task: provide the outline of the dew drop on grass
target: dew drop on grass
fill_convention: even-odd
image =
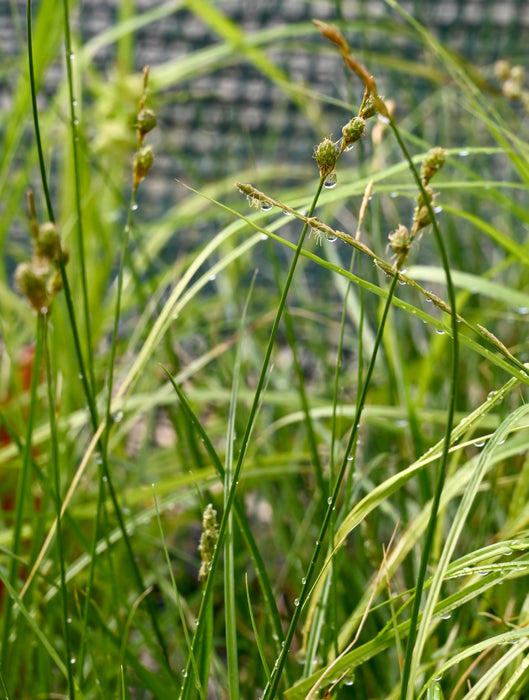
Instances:
[[[447,613],[442,615],[441,614],[441,619],[446,620],[450,619],[451,617],[451,613]]]
[[[515,310],[520,314],[523,315],[527,315],[529,312],[529,307],[519,307]]]
[[[210,274],[208,279],[210,280],[208,281],[212,281],[216,280],[216,274]]]
[[[443,676],[441,675],[443,674],[440,674],[434,678],[435,683],[436,682],[440,682],[441,681]]]
[[[337,177],[336,172],[332,171],[326,178],[323,186],[327,189],[331,189],[335,187],[337,183]]]
[[[113,421],[116,423],[118,423],[122,421],[124,415],[123,411],[118,411],[113,414]]]
[[[328,497],[327,502],[328,505],[331,505],[333,501],[332,497]]]
[[[266,233],[262,233],[261,236],[261,240],[266,241],[264,240],[268,240],[268,235]]]
[[[301,581],[302,585],[305,585],[306,583],[306,579],[307,581],[306,577],[302,577]]]
[[[73,656],[70,660],[70,664],[72,664],[72,665],[76,663],[76,658],[74,657]]]
[[[349,152],[353,150],[354,148],[354,144],[350,144],[345,149],[344,148],[345,152]]]
[[[389,196],[392,198],[394,198],[398,197],[398,192],[394,191],[392,192],[391,192]]]
[[[298,607],[300,602],[298,597],[294,601],[295,608],[296,607]]]
[[[266,212],[271,211],[273,207],[273,206],[270,202],[264,201],[260,204],[261,211]]]
[[[434,213],[436,213],[437,214],[442,212],[443,210],[442,206],[440,205],[438,205],[434,207]]]
[[[474,446],[478,447],[479,448],[484,446],[485,445],[485,441],[483,440],[479,440],[474,442]]]
[[[337,240],[337,236],[336,235],[328,234],[330,235],[326,235],[326,240],[331,243],[336,241]]]
[[[462,150],[459,152],[459,156],[464,157],[468,156],[469,155],[469,151],[467,150]]]
[[[133,211],[137,211],[138,209],[138,205],[137,203],[133,203],[131,206],[131,210]]]
[[[283,209],[282,211],[283,215],[288,216],[292,215],[292,213],[290,211],[286,210]]]
[[[436,333],[440,335],[444,335],[445,333],[445,331],[441,329],[436,329]]]
[[[387,117],[381,114],[378,114],[378,120],[385,124],[389,124],[390,123],[390,119]]]

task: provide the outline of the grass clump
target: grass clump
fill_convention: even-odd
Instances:
[[[359,27],[318,22],[247,34],[218,8],[196,1],[187,10],[216,27],[222,41],[172,63],[130,74],[134,31],[175,11],[165,6],[141,15],[125,13],[116,27],[84,46],[72,31],[66,2],[64,30],[65,78],[45,108],[39,108],[39,84],[55,53],[40,43],[50,17],[45,3],[34,30],[28,2],[26,51],[19,59],[30,71],[4,125],[1,187],[10,224],[2,226],[3,259],[0,328],[0,446],[2,519],[0,566],[0,685],[4,697],[243,698],[524,698],[527,691],[527,493],[529,482],[526,391],[527,239],[527,148],[515,112],[527,108],[523,70],[506,61],[480,73],[491,93],[477,89],[478,67],[471,71],[392,1],[388,3],[404,22],[379,26],[390,38],[400,31],[435,57],[435,68],[395,61],[394,71],[430,80],[427,97],[411,106],[410,86],[379,94],[378,83],[346,39]],[[176,204],[148,219],[165,143],[163,108],[167,88],[246,60],[287,96],[318,134],[318,146],[308,146],[305,164],[273,163],[222,174],[215,182],[174,182]],[[331,98],[289,82],[266,50],[309,44],[332,55],[352,98],[339,100],[341,138],[334,140],[328,129]],[[114,84],[96,70],[94,46],[117,41],[120,72]],[[30,150],[20,136],[26,127],[34,136]],[[16,208],[26,198],[27,216]]]

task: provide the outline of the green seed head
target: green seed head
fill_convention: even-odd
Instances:
[[[200,581],[205,582],[209,573],[218,537],[218,526],[216,518],[217,513],[212,504],[208,504],[204,511],[202,524],[203,528],[199,546],[199,550],[201,557],[201,566],[199,572],[199,577]]]
[[[35,246],[35,251],[37,256],[48,260],[54,262],[59,259],[61,252],[61,244],[60,237],[55,224],[52,222],[46,222],[39,227],[38,234]]]
[[[366,120],[376,115],[377,111],[374,101],[371,95],[369,95],[359,113],[359,117]]]
[[[366,127],[365,120],[361,117],[356,117],[351,120],[342,128],[343,140],[343,147],[346,148],[356,142],[364,135]]]
[[[43,312],[44,309],[48,310],[51,303],[51,298],[47,290],[46,281],[46,274],[30,263],[24,262],[18,265],[15,272],[15,281],[20,291],[27,299],[32,307],[38,312]]]
[[[424,184],[427,184],[431,179],[443,166],[446,160],[446,153],[444,149],[440,147],[435,147],[428,152],[421,166],[421,173],[420,171],[421,178]]]
[[[314,156],[317,162],[321,177],[323,178],[328,176],[334,170],[336,163],[338,154],[334,143],[329,138],[325,138],[315,149]]]
[[[137,116],[137,120],[136,125],[137,130],[141,139],[148,133],[156,126],[157,122],[155,114],[153,110],[146,108],[142,108],[139,112]]]
[[[154,161],[154,155],[151,145],[143,146],[135,153],[133,168],[133,186],[135,192],[140,182],[143,180],[150,170]]]

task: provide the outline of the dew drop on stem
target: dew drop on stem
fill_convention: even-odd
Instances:
[[[260,207],[262,212],[267,212],[272,210],[273,206],[270,202],[264,201],[263,200]]]
[[[335,187],[337,183],[337,176],[335,171],[332,171],[326,178],[323,186],[327,189],[331,189]]]

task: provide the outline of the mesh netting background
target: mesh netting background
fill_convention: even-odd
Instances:
[[[358,57],[376,75],[381,93],[390,98],[397,93],[407,109],[433,87],[426,80],[392,64],[395,59],[436,66],[436,59],[402,18],[384,2],[375,0],[225,0],[214,5],[240,26],[246,36],[283,26],[296,27],[289,37],[264,45],[265,55],[281,69],[291,83],[309,90],[316,96],[308,109],[302,110],[286,89],[274,83],[248,61],[238,59],[170,86],[153,95],[159,121],[156,137],[157,163],[145,192],[163,208],[169,206],[175,195],[174,178],[184,178],[199,187],[243,168],[258,169],[268,163],[309,164],[314,144],[327,134],[339,135],[342,124],[352,115],[343,105],[358,105],[362,92],[357,79],[347,74],[336,51],[314,31],[310,21],[315,18],[339,24]],[[428,28],[436,38],[480,69],[489,70],[498,57],[507,57],[514,62],[524,62],[529,34],[529,2],[525,0],[430,0],[402,3],[402,7]],[[154,68],[201,51],[205,51],[222,41],[213,29],[176,1],[173,12],[158,21],[139,28],[134,34],[134,70],[139,71],[147,64]],[[120,1],[83,0],[72,15],[85,43],[119,22]],[[0,42],[6,57],[15,43],[11,13],[13,5],[6,0],[0,1]],[[96,52],[93,61],[98,71],[115,79],[116,43],[109,43]],[[51,95],[65,68],[59,63],[46,82]],[[152,0],[137,1],[138,14],[153,9]],[[11,86],[5,80],[0,92],[6,100]],[[19,2],[22,25],[24,21],[25,2]],[[321,103],[319,95],[342,103]],[[62,22],[62,12],[56,20]]]

